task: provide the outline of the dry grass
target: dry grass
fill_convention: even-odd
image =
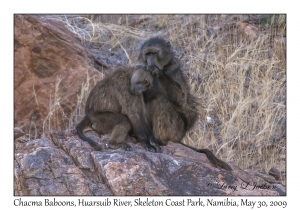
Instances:
[[[184,138],[185,142],[196,147],[212,149],[222,159],[233,162],[242,168],[249,168],[258,164],[267,171],[274,166],[285,172],[285,159],[279,159],[285,154],[286,146],[286,71],[285,42],[281,40],[285,37],[285,15],[271,15],[261,19],[259,24],[246,28],[237,28],[234,16],[226,15],[154,15],[148,16],[141,21],[139,28],[132,28],[128,26],[129,15],[123,15],[125,24],[121,25],[109,23],[101,23],[92,15],[85,16],[58,16],[57,18],[64,22],[68,28],[80,37],[83,43],[87,45],[93,44],[102,47],[107,46],[111,49],[119,48],[127,58],[129,64],[133,64],[136,59],[138,49],[135,45],[152,36],[159,35],[170,39],[177,54],[182,62],[183,69],[188,76],[193,90],[200,99],[202,105],[201,110],[201,118],[194,128]],[[83,113],[84,100],[90,88],[86,84],[79,96],[76,112],[71,117],[71,128]],[[55,96],[52,103],[57,104],[57,97]],[[250,37],[251,33],[256,36]]]
[[[86,80],[82,84],[79,92],[77,96],[76,107],[71,113],[65,112],[65,108],[60,105],[70,99],[66,96],[62,90],[61,84],[62,80],[59,76],[56,79],[54,96],[50,95],[49,108],[49,113],[45,118],[43,122],[43,133],[48,133],[52,131],[62,130],[66,129],[74,129],[75,127],[84,116],[84,109],[86,101],[90,91],[93,87],[96,82],[102,79],[97,75],[93,77],[90,77],[87,70]],[[70,109],[72,108],[67,108]]]

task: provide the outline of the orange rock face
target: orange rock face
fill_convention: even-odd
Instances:
[[[88,74],[90,79],[96,77],[103,78],[102,74],[94,68],[94,58],[88,54],[78,39],[60,23],[55,22],[38,16],[24,15],[15,15],[14,20],[14,113],[15,127],[21,128],[25,133],[28,132],[29,128],[34,129],[40,134],[46,125],[50,130],[55,124],[55,129],[64,129],[68,126],[71,113],[75,110],[78,99],[78,95],[83,84],[87,79]]]

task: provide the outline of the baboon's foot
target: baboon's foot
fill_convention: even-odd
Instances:
[[[152,144],[150,141],[151,146],[156,150],[153,152],[160,153],[162,152],[161,146],[160,148],[160,145],[156,144]]]
[[[143,146],[147,151],[152,152],[161,152],[161,150],[160,146],[156,144],[155,146],[152,146],[149,141],[146,142],[145,143],[144,141]]]
[[[109,143],[108,145],[107,143],[107,148],[114,149],[116,149],[120,148],[126,151],[132,151],[132,147],[129,145],[125,143],[121,143],[117,144],[113,143]]]
[[[162,152],[162,150],[156,139],[154,137],[149,140],[151,141],[149,141],[151,146],[155,148],[155,152],[160,153]]]
[[[161,149],[160,145],[156,144],[158,145],[155,145],[156,152],[158,153],[162,153],[162,149]]]
[[[161,71],[160,73],[161,69],[160,71],[154,64],[153,66],[149,67],[149,70],[153,76],[160,76],[160,75]]]
[[[129,145],[125,143],[122,143],[121,146],[122,149],[126,151],[132,151],[132,147]]]
[[[150,152],[156,152],[155,148],[149,143],[151,142],[145,142],[142,144],[145,149],[146,150]]]

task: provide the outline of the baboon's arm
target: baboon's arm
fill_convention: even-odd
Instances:
[[[169,85],[168,90],[172,90],[177,93],[175,93],[171,95],[181,96],[180,98],[176,99],[176,101],[180,106],[184,106],[187,101],[187,95],[189,92],[189,87],[185,80],[183,76],[183,74],[180,68],[180,63],[178,59],[173,58],[168,65],[164,67],[163,73],[160,77],[160,81],[161,81],[163,85],[166,81]],[[181,94],[178,93],[182,92],[181,93]]]
[[[177,78],[172,78],[167,75],[168,74],[163,73],[161,77],[159,79],[162,85],[167,92],[168,97],[169,99],[174,105],[182,107],[186,107],[185,106],[187,102],[187,97],[188,93],[187,88],[185,84],[181,79],[177,79],[177,81],[173,80]],[[181,85],[180,83],[181,81]]]
[[[126,108],[123,113],[129,118],[130,122],[133,130],[137,138],[143,143],[145,147],[148,151],[157,152],[161,152],[161,149],[157,143],[152,130],[148,124],[146,120],[145,111],[145,106],[143,100],[142,95],[139,97],[135,97],[132,104],[127,104],[122,107]]]

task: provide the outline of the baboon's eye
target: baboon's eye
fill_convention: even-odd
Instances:
[[[149,84],[149,82],[146,78],[143,82],[145,84]]]
[[[153,52],[147,52],[145,55],[149,56],[148,55],[156,54],[156,52],[152,51]]]

